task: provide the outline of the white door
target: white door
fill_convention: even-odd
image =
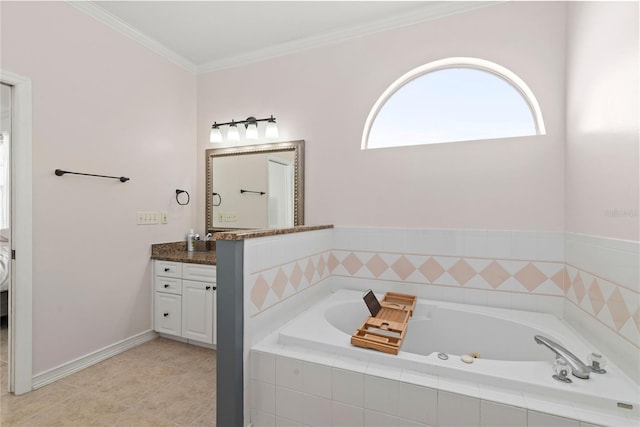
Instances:
[[[292,163],[276,158],[270,157],[268,160],[268,198],[268,218],[269,228],[278,228],[291,227],[294,225],[293,216],[293,167]]]
[[[182,337],[210,344],[213,344],[213,298],[215,285],[212,283],[183,280],[182,295]]]
[[[9,322],[8,365],[10,386],[9,391],[18,395],[32,391],[32,317],[33,245],[32,212],[32,96],[31,80],[27,77],[22,76],[0,68],[0,82],[11,87],[11,106],[10,134],[11,154],[10,152],[11,181],[7,187],[11,189],[10,204],[10,245],[12,252],[9,293]]]
[[[0,82],[0,102],[1,106],[0,115],[0,348],[0,364],[10,367],[11,365],[7,359],[12,353],[9,349],[9,294],[12,282],[11,255],[11,223],[11,147],[12,99],[12,87]],[[6,378],[1,378],[5,383],[1,385],[3,391],[9,387],[10,379],[13,373],[9,372]]]

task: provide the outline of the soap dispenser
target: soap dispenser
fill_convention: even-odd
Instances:
[[[195,245],[195,237],[194,230],[190,229],[189,233],[186,236],[186,241],[187,251],[191,252],[194,251]]]

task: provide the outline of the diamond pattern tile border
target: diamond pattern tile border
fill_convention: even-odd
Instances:
[[[371,279],[398,281],[406,281],[417,284],[434,284],[442,286],[465,286],[473,283],[473,287],[487,290],[528,292],[534,294],[560,296],[564,295],[564,264],[559,262],[526,262],[496,259],[481,260],[475,259],[468,260],[461,257],[407,255],[387,253],[377,253],[333,250],[330,256],[329,269],[333,275]]]
[[[332,275],[338,276],[442,286],[457,287],[471,286],[489,291],[523,292],[535,295],[563,296],[589,314],[633,343],[640,342],[640,307],[638,293],[561,262],[532,261],[528,262],[498,259],[467,259],[463,257],[410,255],[393,253],[335,250],[330,250],[255,274],[250,288],[251,316],[259,313]]]
[[[567,299],[584,311],[624,338],[637,346],[640,341],[640,297],[638,293],[618,284],[613,283],[570,265],[566,265],[567,277],[565,284]]]
[[[331,274],[331,270],[335,268],[338,262],[332,255],[330,251],[301,259],[254,274],[252,278],[253,283],[250,287],[250,315],[252,316],[267,309],[281,301],[321,281]]]

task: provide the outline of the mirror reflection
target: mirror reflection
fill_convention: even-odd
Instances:
[[[207,196],[206,227],[208,232],[237,229],[252,229],[285,228],[303,224],[304,188],[303,189],[304,141],[289,142],[206,150],[207,168]]]

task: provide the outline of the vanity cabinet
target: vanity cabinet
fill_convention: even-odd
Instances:
[[[208,344],[216,345],[215,326],[216,288],[216,267],[211,265],[195,264],[154,260],[154,330],[160,333],[178,336],[183,338]]]

